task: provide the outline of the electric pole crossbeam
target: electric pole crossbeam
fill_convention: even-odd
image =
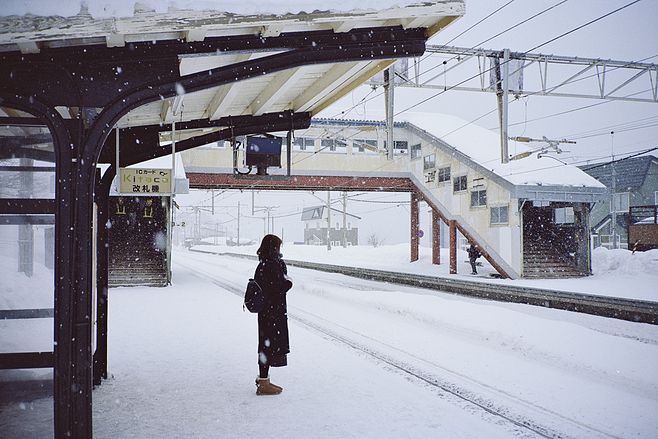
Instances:
[[[495,75],[495,66],[509,65],[509,77],[518,79],[510,82],[508,91],[516,95],[535,95],[602,99],[658,103],[658,64],[641,62],[542,54],[538,53],[508,52],[509,63],[504,62],[506,50],[494,50],[478,48],[466,48],[450,46],[428,45],[425,52],[449,56],[449,60],[444,62],[443,67],[434,60],[416,60],[413,67],[402,73],[396,73],[395,86],[406,87],[499,93],[500,89],[492,79]],[[456,83],[451,85],[447,83],[448,72]],[[577,84],[577,88],[566,91],[565,87],[572,84]],[[382,82],[370,82],[374,85],[383,85]],[[632,86],[635,93],[627,93]],[[461,83],[466,77],[472,80]]]

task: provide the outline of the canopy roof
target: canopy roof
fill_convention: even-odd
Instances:
[[[93,8],[84,8],[76,15],[67,17],[27,15],[0,16],[0,55],[10,53],[35,54],[78,49],[100,52],[101,48],[127,49],[148,46],[143,50],[177,42],[182,46],[222,39],[236,42],[230,49],[206,51],[202,48],[178,53],[178,68],[181,76],[248,61],[287,51],[278,47],[267,48],[268,43],[254,48],[249,39],[256,36],[264,42],[281,37],[308,39],[332,35],[350,35],[359,30],[374,31],[378,29],[422,29],[426,38],[432,36],[464,13],[464,2],[460,0],[411,3],[407,1],[385,1],[376,2],[383,10],[333,10],[302,12],[301,5],[305,2],[265,3],[259,8],[240,6],[238,2],[221,2],[239,13],[216,10],[197,10],[196,4],[208,6],[209,2],[188,1],[182,3],[190,9],[170,9],[163,13],[136,5],[133,15],[124,16],[125,8],[114,7],[114,14],[94,14]],[[392,64],[395,59],[368,59],[346,62],[336,61],[302,66],[188,94],[182,86],[175,97],[144,105],[131,111],[118,122],[119,128],[203,119],[215,120],[225,116],[258,115],[288,110],[316,114],[374,75]],[[10,1],[8,11],[31,12],[29,0],[23,9]],[[122,64],[118,61],[115,68],[118,78],[123,73]],[[342,9],[356,6],[356,2],[346,2]],[[251,10],[263,10],[270,13],[253,14]],[[327,40],[319,38],[318,45]]]

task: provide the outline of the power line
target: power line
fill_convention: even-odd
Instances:
[[[601,16],[575,28],[561,34],[522,53],[526,54],[546,45],[583,28],[601,20],[632,5],[642,0],[634,0],[634,1]],[[413,105],[395,114],[396,116],[420,105],[445,93],[471,80],[476,78],[482,74],[490,71],[495,67],[491,67],[483,72],[482,72],[472,76],[433,95],[420,101]],[[509,60],[499,64],[500,67],[509,62]]]
[[[611,15],[629,7],[637,3],[642,0],[635,0],[627,4],[608,13],[601,16],[586,23],[573,29],[561,34],[546,42],[534,47],[525,52],[530,52],[535,50],[565,36],[577,31],[583,28],[601,20]]]
[[[502,31],[495,35],[480,42],[476,44],[470,48],[471,50],[484,44],[532,20],[535,18],[544,14],[568,1],[569,0],[563,0],[545,9],[522,21]],[[457,58],[454,54],[452,57],[442,63],[424,71],[419,77],[439,67],[444,64],[449,62]],[[446,46],[450,43],[447,43],[442,46]]]
[[[512,26],[487,39],[483,40],[470,48],[473,49],[519,26],[520,25],[525,23],[563,4],[569,0],[563,0],[551,6]],[[383,95],[383,92],[376,95],[365,101],[367,102]],[[437,68],[443,64],[440,64],[423,72],[424,75],[428,72]],[[433,54],[430,53],[420,60],[426,59]],[[455,58],[454,56],[445,62],[448,62]],[[493,15],[494,14],[490,14],[487,18]],[[339,115],[337,114],[332,117],[336,117]],[[348,111],[349,111],[353,108],[349,108]],[[409,70],[407,68],[407,73]]]
[[[465,34],[474,28],[506,7],[515,1],[516,0],[511,0],[492,12],[465,30],[460,33],[444,44],[444,45],[448,45],[456,39]]]
[[[634,157],[650,152],[656,150],[658,150],[658,146],[647,150],[636,153],[624,158],[611,161],[611,162],[604,163],[590,167],[582,170],[587,171],[601,167],[606,166],[613,163],[616,163],[627,160]]]
[[[613,155],[604,155],[592,159],[577,161],[568,164],[564,163],[557,165],[549,166],[542,168],[533,169],[506,174],[507,176],[518,175],[539,171],[553,169],[565,166],[573,166],[577,164],[587,162],[593,160],[611,158]],[[647,149],[639,151],[633,151],[622,154],[631,154],[638,153],[635,156],[647,153],[652,151],[658,149],[658,146],[653,148]]]

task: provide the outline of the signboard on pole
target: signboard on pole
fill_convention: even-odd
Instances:
[[[172,194],[172,169],[150,169],[128,168],[121,168],[119,171],[119,193],[123,194],[164,195],[168,195]]]

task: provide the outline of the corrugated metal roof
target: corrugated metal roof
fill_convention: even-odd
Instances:
[[[615,181],[615,188],[616,192],[630,191],[638,189],[643,185],[649,171],[652,162],[658,163],[658,158],[652,155],[649,155],[619,160],[614,162]],[[581,166],[581,169],[608,187],[612,187],[613,162],[609,162],[604,164],[600,164]]]

